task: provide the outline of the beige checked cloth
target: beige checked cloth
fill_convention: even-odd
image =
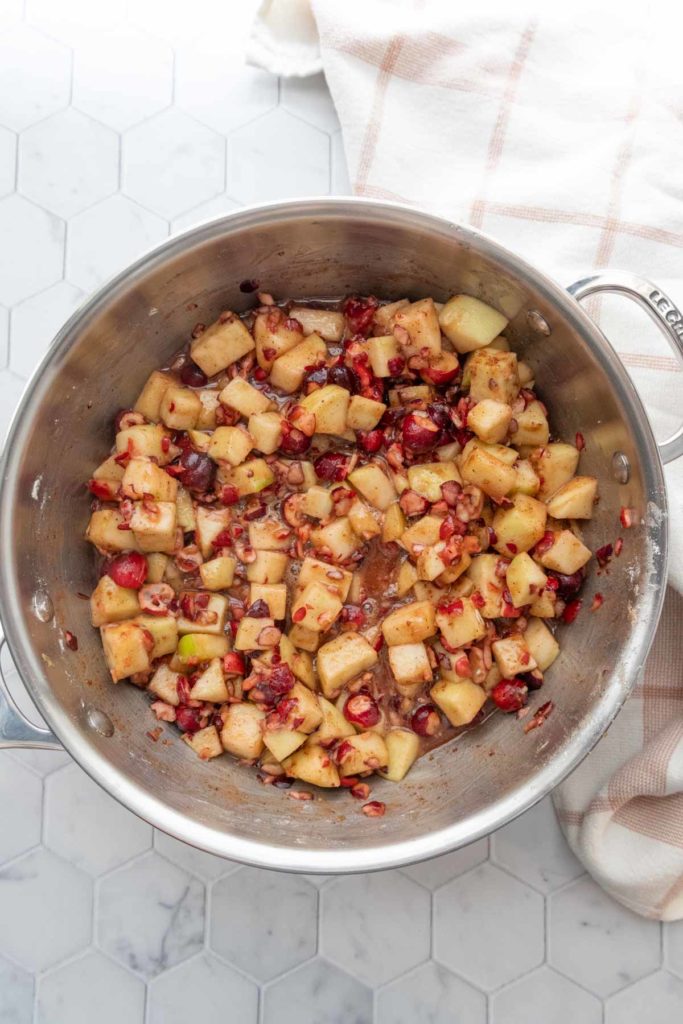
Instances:
[[[620,5],[618,22],[594,7],[585,18],[575,2],[564,16],[548,3],[539,16],[520,15],[520,5],[466,4],[413,0],[265,0],[252,33],[249,60],[279,74],[306,75],[324,70],[340,120],[350,177],[356,194],[412,204],[482,228],[566,285],[596,268],[622,268],[648,276],[683,304],[683,78],[674,47],[667,53],[666,32],[652,32]],[[556,811],[571,847],[598,882],[619,901],[642,915],[670,920],[683,917],[683,605],[683,587],[683,465],[667,467],[671,517],[671,583],[663,618],[643,679],[605,738],[554,795]],[[606,301],[591,308],[637,382],[658,438],[674,433],[683,412],[681,367],[628,304]]]

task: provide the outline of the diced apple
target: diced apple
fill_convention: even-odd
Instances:
[[[470,398],[475,402],[491,399],[510,405],[518,395],[520,388],[517,366],[517,358],[514,353],[485,348],[474,353],[468,362],[468,369],[470,384]]]
[[[219,470],[220,483],[236,487],[240,497],[258,493],[271,485],[275,480],[273,472],[265,460],[258,458],[247,461],[238,466]]]
[[[287,603],[287,587],[284,583],[276,584],[263,584],[253,583],[250,585],[249,602],[250,605],[259,600],[264,600],[268,606],[270,617],[276,620],[280,620],[285,619]]]
[[[547,443],[549,438],[549,427],[545,409],[539,401],[531,401],[524,410],[515,414],[514,421],[517,425],[515,430],[511,431],[510,437],[511,443],[518,447],[522,445],[543,445]]]
[[[212,551],[214,543],[219,534],[228,528],[230,521],[230,510],[226,508],[200,506],[196,509],[196,541],[204,558],[208,558]]]
[[[314,631],[321,632],[327,631],[340,614],[343,606],[341,601],[333,588],[329,588],[318,582],[312,580],[299,594],[294,601],[292,607],[292,617],[294,622]]]
[[[396,376],[396,361],[404,358],[402,351],[394,335],[371,337],[366,344],[368,356],[371,368],[376,377],[391,377]]]
[[[137,615],[134,622],[147,631],[153,639],[153,646],[150,652],[150,658],[153,660],[175,652],[178,640],[178,629],[176,619],[170,615]]]
[[[597,494],[597,478],[589,476],[577,476],[561,486],[547,503],[549,514],[557,519],[592,519],[594,505]]]
[[[162,553],[147,553],[147,573],[145,582],[152,583],[158,583],[163,581],[166,568],[169,561],[169,557]]]
[[[253,704],[243,702],[230,704],[223,712],[223,725],[220,733],[220,737],[223,748],[230,753],[244,760],[253,760],[259,757],[263,749],[263,734],[262,730],[265,714]]]
[[[220,556],[209,560],[200,565],[199,570],[203,588],[212,591],[226,590],[232,585],[237,562],[233,556]]]
[[[392,330],[394,323],[394,317],[399,310],[406,308],[410,304],[408,299],[403,299],[380,305],[375,311],[373,319],[373,333],[376,335],[384,335]]]
[[[486,624],[479,610],[470,598],[461,598],[448,604],[437,606],[436,615],[436,622],[440,631],[446,642],[450,647],[463,647],[486,635],[487,629]],[[451,610],[450,605],[455,603],[456,607]]]
[[[218,658],[213,658],[191,688],[190,695],[192,700],[206,701],[216,703],[222,703],[228,700],[229,695],[223,672],[222,660]]]
[[[382,624],[382,630],[386,643],[390,646],[417,643],[430,637],[436,633],[436,622],[434,605],[429,601],[418,601],[399,607],[386,616]]]
[[[402,385],[389,391],[390,406],[395,407],[410,405],[415,402],[421,402],[430,403],[434,398],[434,390],[431,386],[424,384],[419,385]]]
[[[382,529],[382,539],[383,543],[387,543],[400,540],[406,529],[406,518],[397,501],[396,501],[386,509]]]
[[[498,500],[509,494],[513,488],[516,481],[516,474],[514,468],[480,448],[472,448],[461,464],[462,479],[465,483],[476,485],[489,496]]]
[[[268,397],[241,377],[237,376],[232,379],[222,390],[219,395],[220,403],[235,410],[247,419],[253,415],[265,412],[272,408],[272,403]]]
[[[172,670],[166,663],[162,663],[156,670],[148,685],[148,690],[164,702],[173,706],[178,706],[179,700],[177,687],[181,674]]]
[[[124,475],[124,467],[117,463],[113,455],[109,455],[93,472],[92,477],[97,480],[105,480],[113,485],[121,482]],[[111,492],[115,494],[118,488],[114,485]]]
[[[248,532],[250,546],[257,550],[286,551],[291,547],[293,539],[292,532],[280,519],[265,519],[250,522]]]
[[[472,296],[462,294],[454,296],[444,305],[439,314],[440,328],[453,345],[456,351],[463,354],[482,348],[490,344],[508,324],[508,320],[491,306]]]
[[[546,500],[574,476],[579,462],[580,452],[572,445],[557,442],[546,444],[531,455],[530,459],[540,481],[539,499]]]
[[[485,618],[497,618],[503,615],[503,592],[505,588],[504,579],[498,576],[497,567],[502,560],[498,555],[486,553],[474,557],[468,569],[467,573],[484,602],[480,609],[481,615]]]
[[[377,732],[371,730],[343,739],[334,755],[341,775],[346,776],[352,776],[386,767],[388,762],[388,752],[384,738]]]
[[[516,480],[513,488],[510,494],[522,493],[533,497],[538,495],[540,487],[540,480],[530,460],[519,460],[515,466]]]
[[[227,636],[221,634],[220,636],[197,632],[180,637],[176,652],[176,656],[181,664],[188,666],[192,666],[205,661],[209,661],[216,657],[221,657],[229,651],[229,642]]]
[[[212,593],[208,596],[208,602],[201,610],[208,613],[206,617],[214,620],[204,623],[200,619],[196,621],[188,618],[181,614],[177,620],[179,633],[183,635],[187,633],[206,633],[212,635],[222,635],[227,619],[229,608],[228,598],[220,594]],[[184,593],[195,599],[202,594],[198,591],[185,591]]]
[[[267,551],[256,551],[256,559],[247,565],[247,580],[251,583],[281,583],[287,568],[289,560],[288,556],[283,552]]]
[[[119,586],[106,574],[101,577],[90,598],[91,622],[94,627],[99,627],[106,624],[118,622],[133,618],[138,614],[140,609],[137,591]]]
[[[315,390],[300,400],[301,407],[315,416],[315,433],[322,434],[343,435],[347,428],[347,416],[350,400],[350,394],[346,389],[337,385],[331,384]]]
[[[196,516],[193,502],[190,494],[182,485],[178,485],[176,495],[176,506],[177,524],[183,532],[194,531],[196,528]]]
[[[239,651],[266,650],[275,645],[271,642],[274,624],[273,618],[256,618],[246,615],[239,622],[237,633],[234,640],[234,650]]]
[[[530,550],[542,538],[546,528],[547,510],[543,503],[527,495],[517,494],[512,499],[513,507],[497,509],[493,519],[493,529],[496,535],[495,547],[502,555],[512,555]]]
[[[328,747],[333,741],[356,734],[353,725],[347,721],[343,714],[334,704],[320,695],[318,699],[322,717],[321,723],[314,733],[308,738],[307,745],[319,744]]]
[[[425,548],[418,554],[416,562],[417,575],[420,580],[433,581],[447,571],[447,566],[442,557],[446,546],[445,541],[440,541],[436,544]],[[465,564],[461,571],[464,572],[467,566]]]
[[[266,747],[277,761],[281,763],[302,746],[307,739],[307,735],[305,732],[283,727],[283,728],[275,730],[268,730],[264,732],[264,742]]]
[[[316,581],[322,584],[328,589],[332,588],[336,591],[341,601],[346,602],[353,577],[351,572],[347,570],[316,559],[310,556],[306,556],[302,563],[297,581],[297,589],[303,589],[311,582]]]
[[[437,585],[445,587],[456,582],[467,570],[471,563],[471,557],[467,551],[463,551],[460,558],[448,565],[445,569],[436,579]]]
[[[519,608],[530,604],[538,597],[545,587],[547,581],[547,577],[536,563],[525,551],[514,557],[508,567],[506,577],[507,586],[514,605]]]
[[[471,452],[476,449],[484,452],[494,457],[508,466],[514,466],[518,458],[518,453],[515,448],[504,445],[484,442],[477,438],[472,438],[465,446],[460,457],[460,462],[465,461]]]
[[[192,446],[195,450],[204,454],[208,453],[211,442],[212,435],[210,432],[203,430],[188,430],[187,432]]]
[[[533,657],[522,634],[512,634],[504,638],[492,642],[492,653],[503,678],[509,679],[520,673],[528,672],[537,667]]]
[[[288,317],[277,307],[271,307],[268,312],[260,313],[255,317],[253,331],[256,348],[257,360],[262,369],[269,370],[277,358],[295,347],[303,341],[303,330],[298,322]]]
[[[444,519],[431,515],[426,515],[409,526],[400,537],[400,542],[411,557],[416,558],[422,548],[439,543],[440,537],[440,531]]]
[[[338,342],[344,337],[345,319],[342,313],[329,310],[295,306],[289,310],[289,316],[300,323],[306,336],[316,334],[327,341]]]
[[[201,403],[201,407],[196,425],[196,430],[214,430],[217,424],[217,411],[220,404],[218,391],[214,389],[200,389],[197,393]]]
[[[505,439],[512,416],[512,410],[509,405],[492,399],[485,399],[476,404],[470,411],[467,418],[467,426],[483,441],[489,443],[499,443]]]
[[[529,613],[532,616],[542,618],[555,618],[557,613],[557,595],[555,591],[545,589],[533,602],[530,606]]]
[[[216,322],[211,325],[191,343],[191,356],[193,360],[208,377],[212,377],[254,349],[255,343],[251,335],[241,320],[233,312],[224,312]]]
[[[254,446],[253,438],[247,430],[234,426],[221,426],[216,428],[211,437],[207,453],[215,462],[226,462],[234,467],[242,465]]]
[[[317,519],[325,519],[331,515],[333,508],[333,504],[330,491],[320,485],[316,484],[302,495],[300,507],[304,514]]]
[[[175,430],[187,430],[195,428],[201,412],[202,404],[200,399],[196,392],[188,388],[172,385],[166,389],[161,401],[159,413],[162,421],[169,428]]]
[[[92,512],[85,536],[87,540],[104,553],[113,553],[128,550],[140,550],[139,544],[130,530],[118,528],[126,525],[124,519],[118,509],[100,509]]]
[[[356,497],[347,513],[348,519],[354,532],[363,540],[369,540],[373,537],[381,534],[382,528],[378,520],[380,513],[376,510],[372,509]]]
[[[435,704],[440,708],[454,727],[459,727],[469,724],[477,715],[487,700],[487,694],[483,688],[469,680],[453,681],[441,679],[430,689],[430,695]]]
[[[369,463],[351,472],[348,477],[348,481],[373,506],[384,512],[396,500],[397,494],[393,485],[378,464]]]
[[[378,655],[373,646],[361,635],[353,631],[346,631],[319,648],[317,659],[317,667],[324,696],[329,698],[335,697],[343,685],[374,666],[378,660]]]
[[[287,713],[283,721],[289,728],[293,728],[306,734],[314,732],[319,726],[323,719],[323,715],[318,698],[308,687],[300,682],[296,682],[287,695]]]
[[[443,483],[450,481],[462,482],[461,475],[454,461],[442,461],[430,463],[422,463],[408,468],[408,479],[409,487],[430,502],[436,502],[442,499],[441,487]]]
[[[435,355],[441,352],[441,332],[438,315],[432,298],[425,298],[400,309],[394,314],[394,325],[407,331],[409,338],[409,345],[402,344],[400,334],[398,339],[402,349],[402,354],[409,356],[423,354],[425,349],[430,354]]]
[[[141,500],[146,494],[159,501],[175,501],[179,483],[149,458],[135,457],[127,461],[121,484],[121,493],[127,497],[136,500]]]
[[[134,411],[141,413],[148,421],[158,422],[160,418],[160,408],[162,399],[168,387],[176,383],[175,378],[169,373],[161,371],[153,371],[148,378],[134,406]]]
[[[270,381],[273,386],[287,393],[293,393],[301,387],[307,368],[316,365],[325,359],[327,352],[326,344],[317,334],[313,334],[299,344],[278,358],[273,365],[270,374]]]
[[[184,733],[183,738],[201,760],[209,760],[222,755],[224,751],[219,735],[218,731],[214,725],[209,725],[193,733]]]
[[[320,643],[321,633],[310,630],[295,623],[290,630],[288,634],[288,638],[295,647],[306,652],[313,652],[317,651]]]
[[[248,420],[248,429],[253,441],[254,448],[266,455],[271,454],[276,451],[282,440],[282,426],[283,420],[278,412],[265,412],[253,414]]]
[[[117,682],[132,675],[149,671],[151,666],[149,637],[143,628],[132,622],[122,622],[101,626],[100,631],[105,658],[113,681]]]
[[[424,642],[391,645],[388,650],[388,655],[391,671],[397,683],[402,684],[422,683],[432,681],[432,669]]]
[[[321,746],[313,745],[299,748],[293,755],[286,760],[284,766],[289,776],[322,788],[337,788],[340,784],[338,770],[331,758],[330,753]]]
[[[339,517],[326,526],[313,530],[310,538],[313,545],[319,551],[326,549],[335,560],[344,561],[358,549],[361,543],[351,526],[347,517]]]
[[[127,453],[131,458],[137,456],[153,458],[161,467],[171,462],[170,443],[170,434],[162,424],[142,424],[123,429],[116,434],[115,445],[117,454]]]
[[[387,750],[388,758],[386,770],[382,772],[383,777],[396,783],[402,780],[419,755],[419,737],[411,730],[400,728],[392,728],[384,738]]]
[[[386,409],[386,404],[358,395],[354,395],[350,401],[347,416],[347,426],[353,430],[370,431],[378,424]]]
[[[400,566],[397,579],[397,596],[400,598],[406,596],[414,586],[418,578],[416,569],[410,561],[403,561]]]
[[[540,562],[546,568],[565,575],[572,575],[585,565],[591,558],[591,551],[569,530],[563,530],[554,534],[554,544],[540,556]]]
[[[142,551],[157,551],[167,553],[172,553],[176,550],[177,542],[177,508],[174,502],[136,502],[130,521],[130,526],[136,541]]]
[[[318,682],[317,675],[313,667],[313,660],[309,652],[297,649],[287,635],[281,635],[278,650],[281,660],[287,663],[295,676],[311,690],[315,692],[318,688]]]
[[[558,642],[550,631],[540,618],[531,618],[523,636],[528,648],[539,669],[544,672],[550,667],[559,655],[560,649]]]

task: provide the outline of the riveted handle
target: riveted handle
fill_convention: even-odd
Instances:
[[[47,749],[62,749],[59,741],[49,729],[36,726],[29,721],[17,706],[7,686],[2,673],[2,667],[0,661],[0,748],[17,747]],[[0,658],[6,642],[0,626]]]
[[[579,280],[567,289],[573,297],[579,301],[590,295],[600,293],[612,293],[624,295],[642,306],[664,334],[679,360],[683,363],[683,313],[662,290],[647,280],[627,272],[615,271],[608,271]],[[657,446],[663,463],[667,464],[676,460],[683,454],[683,424],[674,435]]]

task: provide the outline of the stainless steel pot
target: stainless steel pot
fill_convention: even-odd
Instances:
[[[667,511],[662,463],[683,454],[683,432],[658,450],[639,399],[616,354],[576,301],[595,291],[619,291],[643,304],[682,355],[683,318],[660,290],[627,274],[607,274],[581,281],[568,292],[492,240],[468,228],[400,206],[361,200],[327,198],[274,204],[245,210],[192,230],[156,248],[100,291],[65,325],[27,389],[11,428],[3,459],[0,516],[0,611],[14,663],[51,731],[32,727],[17,711],[4,686],[0,689],[0,746],[64,746],[95,780],[130,809],[174,836],[216,854],[267,867],[314,872],[350,872],[400,865],[442,853],[489,833],[548,793],[593,747],[620,708],[644,663],[660,614],[667,568]],[[302,803],[258,782],[253,771],[226,758],[203,765],[180,741],[151,743],[146,697],[133,687],[111,685],[82,594],[93,588],[93,555],[81,539],[89,511],[83,483],[110,443],[112,414],[133,401],[144,379],[185,341],[198,318],[209,322],[224,308],[242,310],[252,302],[238,287],[243,278],[256,278],[279,296],[331,297],[358,291],[389,297],[432,295],[440,300],[459,290],[479,296],[508,315],[515,345],[535,370],[538,387],[562,436],[583,432],[587,443],[581,467],[600,478],[600,505],[585,534],[593,549],[618,537],[618,510],[624,505],[637,509],[638,525],[624,533],[624,549],[607,574],[590,576],[585,604],[599,588],[606,601],[597,615],[584,611],[575,626],[561,629],[562,653],[548,677],[544,694],[557,708],[542,728],[525,735],[516,720],[494,715],[483,726],[421,760],[402,784],[375,783],[372,796],[387,802],[386,817],[369,820],[341,793]],[[78,653],[64,647],[64,628],[78,635]]]

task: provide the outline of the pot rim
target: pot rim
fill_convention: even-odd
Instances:
[[[46,683],[45,694],[34,691],[33,678],[45,679],[39,655],[32,649],[18,602],[13,600],[15,569],[12,556],[0,558],[0,616],[19,675],[44,719],[68,752],[91,777],[121,803],[154,826],[183,841],[214,854],[259,867],[310,873],[351,873],[397,867],[442,854],[483,837],[524,812],[552,790],[584,759],[621,709],[646,659],[662,609],[668,560],[668,514],[663,469],[655,439],[639,395],[611,345],[573,297],[562,286],[484,232],[404,204],[361,197],[323,196],[255,204],[201,223],[157,245],[104,284],[75,311],[59,332],[27,385],[10,424],[0,462],[0,551],[11,551],[11,533],[18,466],[35,396],[47,368],[58,364],[89,319],[141,273],[154,269],[190,246],[262,221],[273,223],[299,217],[349,217],[362,220],[375,215],[396,226],[426,228],[450,237],[454,235],[505,266],[514,276],[528,280],[551,305],[586,340],[629,414],[635,444],[640,452],[645,493],[658,512],[648,517],[653,585],[648,585],[622,670],[622,685],[600,698],[594,707],[589,730],[576,732],[560,753],[544,764],[521,794],[516,790],[471,817],[415,839],[359,849],[313,850],[250,840],[197,823],[138,786],[86,742],[77,725],[51,696]]]

